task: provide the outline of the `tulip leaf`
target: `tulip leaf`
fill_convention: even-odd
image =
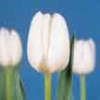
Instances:
[[[74,34],[71,40],[70,49],[70,56],[69,63],[65,70],[64,70],[60,72],[59,73],[59,78],[57,92],[57,100],[71,100],[72,95],[71,92],[72,87],[71,89],[72,85],[71,87],[72,81],[72,64],[73,56],[74,42]]]
[[[4,76],[3,78],[4,74],[4,70],[0,65],[0,100],[5,100],[3,94],[4,96],[4,88],[5,90],[4,81]]]
[[[22,100],[25,100],[25,96],[26,98],[25,93],[25,92],[22,80],[20,80],[20,84],[22,95],[24,99]]]
[[[24,90],[22,84],[19,73],[19,67],[17,66],[13,67],[15,66],[11,66],[5,67],[0,66],[0,100],[25,100]]]

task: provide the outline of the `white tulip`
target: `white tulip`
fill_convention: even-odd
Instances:
[[[52,73],[59,70],[63,70],[67,65],[69,61],[70,47],[69,38],[68,29],[65,20],[60,14],[56,13],[52,15],[48,14],[42,14],[41,12],[37,12],[39,13],[36,13],[32,20],[30,27],[28,38],[27,54],[28,56],[29,63],[30,63],[32,67],[34,67],[37,71],[46,73]]]
[[[75,41],[74,50],[73,67],[72,68],[74,73],[81,74],[86,74],[90,73],[94,70],[95,64],[95,44],[93,40],[91,39],[87,40],[78,40],[80,41],[77,40]]]
[[[15,30],[8,30],[5,28],[1,28],[0,31],[0,65],[5,67],[9,66],[13,66],[19,63],[20,60],[22,55],[22,47],[20,38],[18,34]]]

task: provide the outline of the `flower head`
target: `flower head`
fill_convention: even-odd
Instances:
[[[67,65],[69,60],[70,49],[69,38],[68,29],[65,20],[60,14],[56,13],[52,14],[54,15],[46,14],[42,14],[41,12],[37,12],[39,13],[36,13],[31,22],[28,38],[27,51],[28,58],[29,62],[30,63],[32,67],[34,67],[37,71],[47,73],[45,72],[51,73],[59,70],[63,70]]]
[[[73,72],[79,74],[87,74],[93,71],[94,70],[95,62],[95,44],[93,40],[91,39],[87,40],[76,40],[74,46],[74,51],[73,66]]]
[[[1,28],[0,31],[0,65],[4,66],[5,67],[9,66],[9,65],[13,66],[19,63],[20,60],[22,55],[22,47],[20,38],[18,34],[15,30],[8,30],[5,28]]]

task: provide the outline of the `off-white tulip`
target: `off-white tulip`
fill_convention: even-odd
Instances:
[[[42,14],[41,12],[37,12],[39,13],[36,13],[31,22],[30,28],[28,36],[28,39],[27,52],[29,63],[30,63],[32,67],[34,67],[37,71],[46,73],[52,73],[59,70],[62,70],[67,66],[69,59],[70,50],[69,37],[67,25],[64,18],[60,15],[61,14],[56,13],[52,15],[48,14]]]
[[[77,40],[75,41],[74,50],[73,67],[73,72],[79,74],[86,74],[90,73],[94,70],[95,64],[95,44],[93,40],[91,39],[87,40],[78,40],[80,41]]]
[[[18,34],[15,30],[8,30],[5,28],[1,28],[0,31],[0,65],[1,65],[5,67],[9,66],[13,66],[19,63],[20,60],[22,55],[22,47],[20,38]]]

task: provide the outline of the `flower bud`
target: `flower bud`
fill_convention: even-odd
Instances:
[[[1,28],[0,31],[0,65],[5,67],[9,66],[13,66],[19,63],[20,60],[22,56],[22,46],[20,38],[18,34],[15,30],[8,30],[5,28]]]
[[[69,61],[70,48],[69,37],[67,25],[64,18],[59,14],[57,13],[52,14],[54,15],[46,14],[42,14],[41,12],[37,12],[39,13],[36,13],[31,22],[28,38],[27,50],[27,54],[29,62],[30,63],[32,67],[34,67],[37,71],[47,73],[52,73],[59,70],[63,70],[67,65]]]
[[[79,74],[86,74],[90,73],[94,70],[95,64],[95,44],[93,40],[91,39],[87,40],[78,40],[80,41],[76,40],[74,46],[74,53],[73,64],[73,68],[72,68],[74,73]]]

